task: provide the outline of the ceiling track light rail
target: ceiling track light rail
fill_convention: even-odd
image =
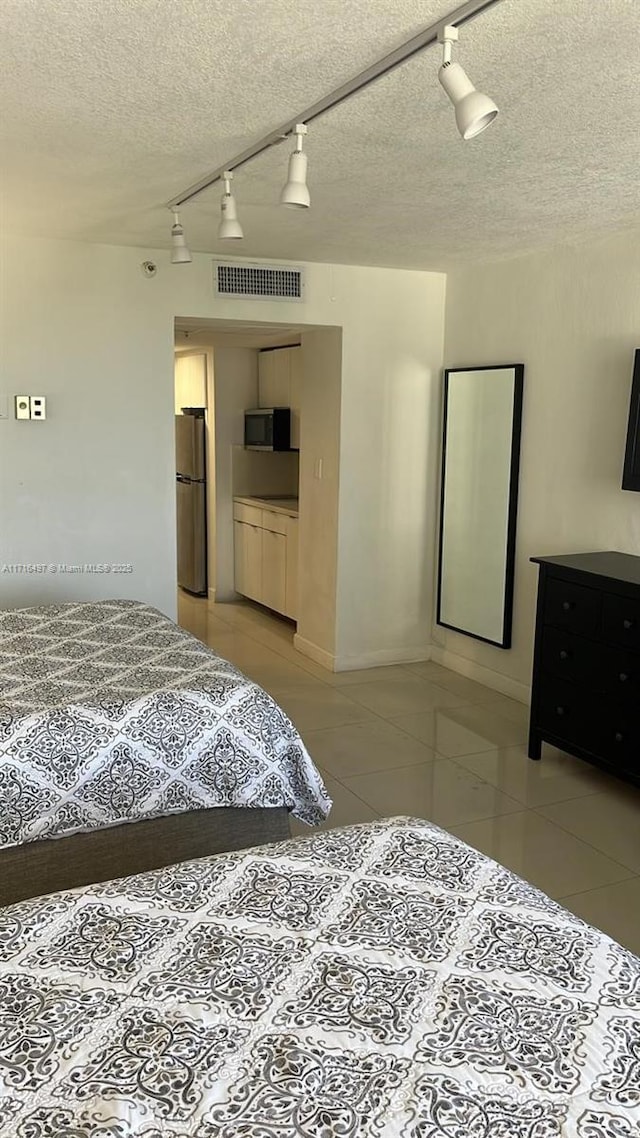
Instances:
[[[234,171],[290,136],[299,122],[307,125],[379,79],[417,54],[438,41],[438,37],[446,26],[454,25],[458,28],[497,4],[502,0],[468,0],[446,16],[407,41],[347,82],[234,157],[196,183],[187,188],[168,203],[168,208],[174,210],[191,200],[222,179],[225,171]]]
[[[289,158],[288,177],[280,197],[280,204],[291,208],[304,209],[310,207],[310,195],[307,183],[307,155],[302,146],[310,123],[369,86],[436,42],[443,44],[443,62],[438,74],[440,82],[454,106],[458,129],[464,140],[477,137],[495,118],[499,110],[490,98],[477,91],[460,65],[452,60],[452,46],[458,39],[458,27],[496,5],[501,0],[467,0],[463,4],[386,55],[295,117],[268,134],[171,200],[166,206],[174,213],[174,224],[171,231],[171,263],[188,263],[191,258],[177,210],[221,180],[225,183],[221,202],[221,217],[218,233],[219,239],[240,239],[244,235],[238,217],[236,201],[231,191],[232,173],[272,147],[291,137],[295,138],[295,147]]]

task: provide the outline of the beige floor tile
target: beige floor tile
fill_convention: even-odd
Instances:
[[[474,703],[480,703],[488,701],[496,696],[496,692],[479,683],[434,663],[432,660],[405,666],[414,675],[424,678],[462,698],[465,702]]]
[[[416,714],[389,716],[390,722],[412,735],[444,756],[453,758],[466,754],[474,754],[524,742],[528,733],[521,727],[490,712],[480,705],[467,705],[460,707],[435,709]]]
[[[278,692],[277,700],[301,734],[325,728],[338,727],[353,723],[369,721],[376,718],[366,709],[329,687],[313,680],[306,687],[302,685],[291,691]]]
[[[578,759],[546,746],[542,761],[529,760],[524,746],[515,746],[483,752],[478,754],[457,756],[456,762],[527,806],[532,807],[561,802],[570,799],[597,793],[607,788],[612,778]]]
[[[633,879],[561,898],[561,903],[572,912],[595,927],[600,929],[636,954],[640,956],[640,876]]]
[[[406,679],[409,673],[404,665],[382,666],[381,667],[338,672],[326,672],[329,682],[335,686],[344,687],[371,682],[382,682],[388,680]]]
[[[539,812],[547,818],[627,867],[636,874],[640,874],[640,790],[617,780],[606,792],[557,805],[541,807]]]
[[[315,763],[329,771],[340,780],[350,776],[430,761],[435,754],[429,748],[381,719],[375,721],[305,733],[305,742]]]
[[[490,699],[484,702],[483,706],[496,713],[501,717],[514,722],[522,726],[528,730],[530,713],[530,707],[523,703],[505,696],[498,696],[493,692]]]
[[[405,672],[390,679],[372,681],[362,684],[349,685],[349,697],[369,708],[384,718],[434,709],[456,706],[464,702],[460,697],[421,678],[409,675]]]
[[[304,689],[315,684],[322,686],[320,681],[316,681],[308,672],[304,671],[296,665],[283,658],[276,657],[274,653],[274,660],[263,664],[250,664],[244,669],[253,680],[276,698],[280,692],[291,692],[300,688]]]
[[[333,807],[326,821],[318,827],[311,827],[291,817],[290,824],[292,835],[303,835],[307,836],[320,829],[324,830],[336,827],[372,821],[376,819],[376,813],[356,796],[337,781],[328,776],[323,776],[326,788],[333,802]]]
[[[409,815],[425,818],[445,827],[519,810],[519,803],[447,759],[438,759],[427,764],[417,765],[343,779],[344,784],[382,816]]]
[[[282,657],[270,649],[240,632],[232,630],[228,632],[216,633],[208,637],[207,643],[213,650],[245,671],[251,668],[265,668],[274,667],[284,662]]]
[[[534,812],[526,811],[451,827],[453,833],[538,887],[555,899],[574,893],[624,880],[632,876],[628,869]]]

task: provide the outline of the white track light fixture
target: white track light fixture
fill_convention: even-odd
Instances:
[[[171,230],[171,264],[189,263],[193,260],[186,241],[178,212],[173,210],[174,223]]]
[[[443,63],[439,71],[439,80],[454,106],[457,126],[464,140],[472,139],[485,130],[498,114],[498,107],[489,97],[477,91],[460,65],[452,60],[452,44],[458,41],[458,29],[454,26],[446,25],[437,37],[443,45]]]
[[[243,239],[243,230],[238,220],[236,203],[235,198],[231,191],[231,182],[234,174],[230,171],[223,171],[224,190],[221,200],[221,218],[218,230],[218,239]]]
[[[290,154],[288,169],[288,177],[280,197],[280,203],[285,206],[298,209],[309,208],[311,203],[310,194],[307,184],[307,171],[308,159],[302,148],[304,136],[309,132],[305,124],[296,124],[294,132],[295,138],[295,150]]]

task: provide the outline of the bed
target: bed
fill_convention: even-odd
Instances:
[[[0,612],[0,904],[201,855],[287,837],[289,812],[311,825],[321,822],[330,809],[330,799],[296,729],[270,696],[236,669],[153,607],[132,600],[52,605]]]
[[[506,870],[428,822],[397,818],[200,860],[10,907],[0,913],[0,1132],[18,1138],[339,1138],[636,1138],[640,1131],[640,960]]]

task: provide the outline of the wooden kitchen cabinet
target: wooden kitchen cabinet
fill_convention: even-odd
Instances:
[[[298,528],[297,518],[237,501],[234,505],[234,585],[237,592],[293,619],[297,617]]]
[[[289,404],[291,412],[291,432],[290,445],[292,449],[300,450],[300,422],[302,375],[302,347],[291,347],[290,352],[290,397]]]
[[[262,532],[262,592],[261,603],[281,614],[285,612],[287,539],[285,535],[265,529]]]
[[[298,613],[298,518],[287,517],[286,554],[285,607],[283,611],[288,618],[296,620]]]
[[[257,526],[235,520],[234,525],[234,582],[236,591],[242,595],[259,602],[262,600],[262,548],[263,530]]]
[[[290,348],[263,350],[258,353],[258,406],[263,407],[290,407]]]

